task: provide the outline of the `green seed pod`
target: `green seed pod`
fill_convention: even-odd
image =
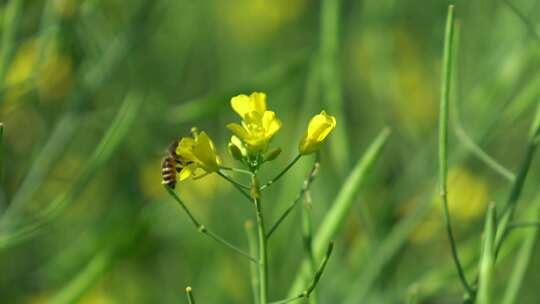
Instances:
[[[264,161],[266,162],[271,161],[275,159],[281,154],[282,150],[281,148],[277,148],[267,153],[264,157]]]

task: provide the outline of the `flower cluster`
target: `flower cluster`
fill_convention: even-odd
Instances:
[[[275,134],[281,129],[282,124],[274,111],[268,110],[266,100],[266,93],[254,92],[249,96],[244,94],[233,97],[230,102],[232,109],[238,114],[241,119],[240,123],[228,123],[227,127],[233,134],[228,145],[229,152],[233,158],[240,161],[252,171],[256,171],[261,164],[275,159],[281,152],[281,148],[269,149],[270,143]],[[199,132],[193,127],[191,137],[181,138],[169,151],[167,172],[173,171],[177,172],[177,180],[182,181],[192,176],[201,177],[196,175],[197,169],[202,169],[207,174],[217,172],[221,169],[221,162],[215,150],[213,142],[205,132]],[[298,151],[300,156],[307,155],[315,152],[319,149],[321,144],[336,126],[336,119],[323,111],[312,118],[303,137],[300,141]],[[163,180],[163,184],[171,184],[170,180]],[[174,163],[174,168],[171,168],[171,159]]]

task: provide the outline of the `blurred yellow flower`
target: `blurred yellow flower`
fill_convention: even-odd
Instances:
[[[449,210],[452,217],[457,219],[466,221],[478,218],[485,214],[489,200],[488,194],[489,190],[488,184],[484,179],[463,167],[457,167],[451,169],[448,174],[448,192]],[[440,210],[441,206],[440,201],[436,200],[440,203],[436,205]]]
[[[208,173],[216,172],[219,170],[220,160],[215,151],[215,148],[213,142],[205,132],[198,133],[196,130],[193,130],[193,138],[189,137],[185,137],[181,139],[176,149],[176,153],[180,158],[182,166],[183,165],[179,174],[179,179],[182,181],[192,176],[197,168],[201,168]]]
[[[304,0],[217,0],[215,7],[216,15],[227,37],[227,41],[243,45],[251,45],[261,43],[269,40],[281,31],[285,30],[302,15],[305,11],[308,1]]]
[[[336,126],[336,120],[334,116],[328,115],[324,110],[320,114],[316,115],[312,118],[304,135],[304,136],[299,145],[299,153],[302,155],[306,155],[314,152],[318,150],[321,144],[329,134]]]
[[[231,106],[242,118],[242,124],[232,123],[226,125],[241,141],[247,145],[247,149],[253,153],[257,153],[266,151],[268,147],[268,143],[281,127],[281,122],[276,116],[275,112],[266,110],[266,94],[254,92],[250,96],[242,95],[231,98]]]
[[[468,169],[463,167],[455,167],[450,169],[448,176],[448,190],[449,210],[451,218],[457,224],[454,229],[467,229],[467,224],[474,224],[474,220],[478,219],[485,214],[489,200],[489,187],[487,181],[480,176],[475,174]],[[444,232],[443,225],[443,212],[437,187],[433,196],[433,208],[423,221],[411,235],[410,238],[412,242],[423,242],[430,240]],[[411,211],[414,205],[419,203],[419,198],[415,198],[410,202],[405,204],[406,208],[405,213]]]

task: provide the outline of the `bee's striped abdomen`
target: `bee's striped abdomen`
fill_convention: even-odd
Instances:
[[[162,160],[161,170],[162,178],[162,184],[166,185],[172,189],[174,189],[176,185],[177,181],[177,170],[178,162],[174,156],[173,155],[169,155]]]

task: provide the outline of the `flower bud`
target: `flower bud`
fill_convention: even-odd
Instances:
[[[302,155],[306,155],[314,152],[318,150],[321,144],[329,134],[336,126],[336,121],[335,117],[328,115],[324,110],[320,114],[316,115],[312,118],[304,135],[304,136],[299,145],[299,153]]]

